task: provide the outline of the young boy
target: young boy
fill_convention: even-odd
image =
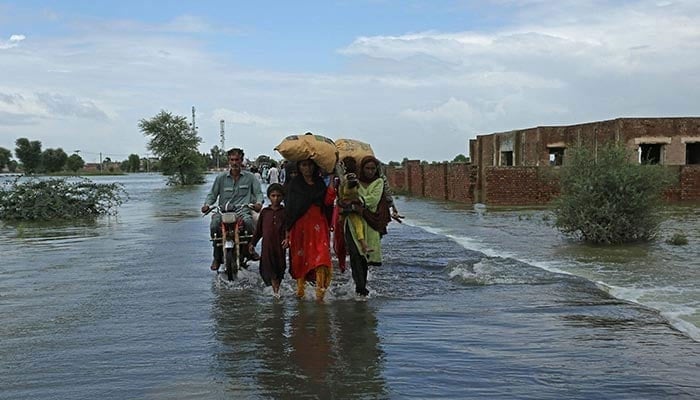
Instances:
[[[338,193],[338,204],[341,208],[341,217],[348,218],[358,241],[361,247],[362,253],[366,254],[369,250],[364,236],[364,230],[362,218],[359,212],[359,208],[365,205],[358,191],[359,183],[357,176],[357,166],[354,157],[345,157],[342,162],[345,172]],[[340,225],[343,226],[342,220]]]
[[[263,238],[260,265],[260,273],[264,283],[268,286],[272,285],[274,296],[278,298],[280,297],[279,289],[280,283],[283,278],[286,267],[285,250],[287,246],[285,235],[285,211],[282,203],[284,196],[284,188],[278,183],[273,183],[268,186],[267,191],[267,196],[270,201],[270,205],[262,210],[259,215],[256,228],[249,244],[249,250],[252,252],[260,239]]]

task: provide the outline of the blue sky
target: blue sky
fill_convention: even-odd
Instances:
[[[240,2],[236,1],[0,1],[0,146],[13,150],[18,136],[41,141],[44,148],[79,149],[88,163],[101,152],[120,160],[132,153],[146,155],[146,138],[138,131],[137,122],[165,110],[188,117],[194,104],[204,153],[219,142],[219,119],[226,120],[226,147],[242,146],[250,157],[265,154],[280,158],[272,149],[287,135],[311,131],[334,139],[348,137],[370,142],[380,160],[400,160],[405,157],[438,162],[468,153],[467,141],[477,135],[543,125],[561,125],[632,116],[697,116],[700,103],[700,2],[664,0],[647,1],[499,0],[403,1],[377,0]]]

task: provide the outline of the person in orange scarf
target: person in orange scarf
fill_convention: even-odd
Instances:
[[[301,298],[305,295],[305,285],[307,280],[316,282],[316,297],[318,301],[323,301],[326,291],[330,284],[332,276],[332,269],[330,249],[330,224],[336,192],[334,185],[326,185],[320,173],[318,165],[308,158],[297,163],[299,174],[288,183],[285,204],[286,214],[287,236],[290,252],[290,274],[297,282],[297,296]]]

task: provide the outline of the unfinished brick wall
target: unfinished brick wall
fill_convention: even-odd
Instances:
[[[632,150],[637,150],[641,144],[663,143],[662,165],[674,168],[673,172],[679,178],[678,184],[666,191],[665,195],[668,201],[700,201],[700,164],[685,165],[687,154],[687,143],[700,143],[700,117],[679,117],[675,118],[623,118],[566,126],[538,127],[479,136],[469,141],[471,164],[445,163],[428,165],[416,160],[406,161],[401,169],[397,168],[391,170],[389,183],[398,190],[402,189],[412,195],[461,202],[481,202],[497,205],[538,205],[547,204],[559,194],[557,167],[550,167],[550,148],[568,149],[579,143],[595,149],[615,140],[624,143]],[[513,166],[500,166],[503,151],[513,148]],[[565,164],[567,156],[565,150],[563,158]]]
[[[485,180],[482,198],[477,198],[475,190],[479,173],[478,167],[472,164],[446,163],[431,165],[421,165],[418,160],[410,167],[386,167],[386,174],[390,187],[395,191],[406,192],[412,195],[439,200],[446,200],[463,203],[483,202],[487,204],[509,206],[546,205],[556,198],[560,192],[557,167],[485,167],[483,173]],[[700,201],[700,165],[678,166],[674,171],[679,177],[678,184],[668,189],[663,196],[669,202],[688,201],[693,202]],[[413,186],[410,192],[408,186],[409,169],[412,173]]]
[[[485,167],[484,203],[491,205],[516,205],[520,206],[531,205],[546,205],[559,195],[559,188],[557,176],[553,168],[545,167]]]
[[[448,198],[447,191],[447,163],[440,163],[438,164],[423,165],[423,183],[424,181],[423,195],[426,197],[439,200],[445,200]]]
[[[410,194],[418,196],[424,196],[424,188],[422,166],[419,160],[409,160],[405,162],[404,167],[406,168],[407,182],[407,189]]]
[[[385,173],[389,186],[393,191],[398,192],[403,192],[407,191],[406,174],[406,169],[401,166],[387,166],[385,169]]]
[[[687,165],[682,167],[681,167],[679,183],[680,189],[680,201],[700,201],[700,165]]]
[[[477,177],[477,167],[473,165],[464,163],[449,163],[447,166],[447,200],[463,203],[475,203],[474,193]]]

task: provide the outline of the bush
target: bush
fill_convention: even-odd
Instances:
[[[554,212],[556,219],[555,226],[564,233],[588,242],[606,244],[611,244],[650,240],[656,236],[661,219],[662,193],[670,182],[670,176],[664,168],[658,165],[638,165],[629,161],[633,158],[631,152],[620,144],[610,144],[598,149],[597,154],[590,149],[580,146],[567,150],[566,161],[561,173],[561,196],[556,200]]]
[[[676,232],[678,233],[674,233],[671,237],[666,240],[666,244],[667,243],[671,245],[678,246],[686,245],[688,244],[688,240],[686,235],[682,232]]]
[[[54,178],[43,180],[33,179],[20,183],[19,178],[11,182],[6,182],[0,189],[0,220],[53,220],[87,218],[94,218],[100,215],[111,215],[116,214],[118,206],[122,204],[127,195],[122,185],[116,183],[110,184],[97,184],[85,178],[81,178],[77,181],[69,182],[63,179]]]

